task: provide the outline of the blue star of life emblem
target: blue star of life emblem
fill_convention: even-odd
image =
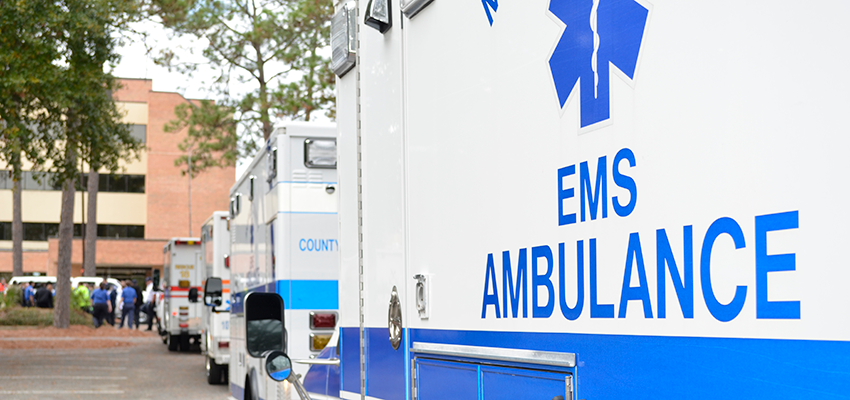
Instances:
[[[580,124],[582,128],[610,119],[609,64],[614,65],[633,81],[649,10],[633,0],[550,0],[549,11],[567,25],[551,57],[549,63],[560,104],[563,109],[577,81],[580,82]]]

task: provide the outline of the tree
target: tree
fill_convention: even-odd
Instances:
[[[73,237],[73,214],[75,182],[79,173],[79,162],[86,162],[90,165],[116,170],[120,159],[125,159],[138,154],[142,147],[141,143],[130,135],[128,126],[120,122],[121,116],[110,94],[118,87],[114,77],[103,71],[106,66],[115,64],[119,58],[115,50],[117,43],[114,33],[137,15],[139,6],[134,2],[115,0],[62,0],[63,18],[57,26],[57,32],[63,38],[64,60],[67,66],[63,71],[63,92],[57,97],[59,110],[64,117],[61,129],[57,129],[55,144],[47,149],[47,155],[52,161],[51,171],[57,182],[62,182],[62,201],[59,232],[56,299],[54,313],[54,327],[68,328],[70,313],[70,293],[71,245]]]
[[[60,40],[44,28],[57,22],[56,14],[48,11],[56,9],[53,0],[33,0],[24,2],[0,1],[0,80],[0,160],[4,161],[11,170],[9,174],[14,184],[12,233],[13,245],[13,275],[23,275],[22,246],[23,234],[21,191],[22,168],[23,160],[27,158],[33,165],[33,169],[37,170],[44,165],[45,157],[41,149],[48,137],[44,134],[58,123],[59,114],[44,99],[50,97],[57,83],[60,67],[53,63],[59,58]]]
[[[212,86],[218,102],[185,103],[175,110],[176,119],[165,128],[168,132],[190,127],[181,150],[192,149],[191,165],[186,155],[176,159],[176,165],[187,165],[186,171],[199,172],[211,167],[233,165],[240,154],[250,154],[271,136],[274,118],[310,119],[313,112],[322,109],[331,109],[334,103],[333,76],[328,67],[329,61],[316,50],[327,46],[332,5],[330,0],[236,0],[225,2],[214,0],[153,0],[152,12],[174,35],[192,37],[207,44],[202,53],[209,65],[220,73]],[[187,74],[197,71],[198,64],[181,60],[172,49],[161,51],[157,63]],[[253,90],[241,94],[231,93],[229,86],[232,80],[253,84]],[[237,140],[237,130],[248,133]]]

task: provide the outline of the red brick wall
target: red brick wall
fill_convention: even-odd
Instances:
[[[168,240],[126,240],[102,239],[97,242],[97,252],[96,259],[98,267],[105,266],[134,267],[153,267],[160,266],[163,261],[163,248]],[[58,260],[58,238],[50,238],[49,243],[49,250],[43,254],[47,255],[47,275],[56,275]],[[72,246],[72,276],[81,276],[82,252],[82,239],[74,239]]]
[[[43,274],[47,273],[48,267],[48,251],[25,251],[23,254],[23,269],[24,273],[39,272]],[[12,254],[12,250],[4,250],[0,252],[0,272],[9,273],[13,272]]]
[[[148,221],[145,232],[146,238],[159,239],[190,235],[188,197],[188,176],[181,175],[181,171],[185,166],[178,167],[174,166],[174,160],[184,154],[177,147],[184,140],[186,132],[172,133],[164,133],[164,125],[174,118],[173,110],[178,105],[188,101],[177,93],[150,92],[149,100],[148,153],[148,171],[146,180],[147,208]],[[192,235],[199,236],[201,224],[215,211],[227,210],[229,202],[229,191],[235,180],[235,167],[213,168],[195,176],[192,181]]]
[[[164,133],[164,125],[174,118],[174,107],[188,100],[178,93],[152,92],[152,80],[142,79],[121,79],[122,88],[114,93],[114,98],[119,101],[148,103],[147,152],[148,162],[146,180],[147,218],[145,233],[146,240],[99,240],[97,247],[97,266],[157,267],[162,263],[162,248],[168,238],[189,236],[188,205],[188,178],[180,173],[181,169],[174,166],[174,160],[182,154],[177,147],[185,137],[185,131],[176,133]],[[228,209],[229,190],[235,180],[235,167],[211,169],[195,176],[192,183],[192,234],[199,237],[201,223],[215,211]],[[40,272],[55,275],[58,246],[58,239],[50,239],[48,252],[24,252],[24,272]],[[73,242],[72,276],[79,276],[82,259],[80,239]],[[0,251],[0,272],[11,272],[11,251]]]

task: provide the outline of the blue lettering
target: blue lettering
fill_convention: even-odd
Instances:
[[[516,279],[516,288],[514,291],[510,255],[509,251],[503,251],[503,305],[504,309],[503,314],[508,318],[508,304],[509,298],[512,308],[512,317],[517,319],[519,307],[520,293],[522,293],[522,312],[523,318],[527,318],[527,284],[526,280],[527,270],[527,249],[524,248],[519,250]]]
[[[588,203],[590,219],[594,221],[597,217],[598,208],[601,201],[602,219],[607,218],[607,157],[603,156],[599,158],[597,165],[596,184],[596,192],[594,193],[590,177],[588,163],[583,161],[580,165],[580,181],[581,213],[581,222],[586,221],[586,203]]]
[[[306,248],[305,245],[306,242],[305,239],[300,239],[299,243],[299,247],[301,251],[305,251]]]
[[[636,162],[634,154],[629,148],[623,148],[616,154],[613,162],[612,171],[613,179],[616,185],[627,190],[630,196],[629,203],[624,206],[621,205],[617,196],[613,196],[612,201],[613,209],[618,216],[625,217],[631,214],[635,208],[637,200],[637,192],[636,183],[633,178],[622,174],[619,169],[620,162],[624,160],[628,161],[630,167],[636,167]]]
[[[645,271],[645,267],[639,235],[638,233],[631,233],[629,239],[625,269],[621,293],[621,299],[619,307],[619,318],[626,318],[628,301],[633,300],[641,300],[643,305],[644,318],[652,318],[652,312],[648,286]],[[630,287],[632,266],[636,260],[639,283],[639,287]]]
[[[571,308],[568,305],[566,299],[565,276],[565,247],[564,243],[559,243],[559,280],[560,308],[562,313],[567,320],[575,320],[580,316],[583,307],[584,289],[583,276],[584,262],[583,241],[577,241],[577,298],[575,307]]]
[[[711,283],[710,272],[710,268],[711,254],[715,240],[722,234],[727,234],[732,237],[736,249],[740,249],[745,247],[745,239],[741,228],[737,222],[730,218],[726,217],[722,217],[713,222],[710,226],[707,232],[702,246],[700,264],[701,286],[706,305],[711,314],[718,320],[722,322],[727,322],[732,320],[737,317],[744,305],[746,297],[747,286],[737,286],[733,300],[728,305],[721,304],[715,297]]]
[[[314,240],[313,239],[309,239],[307,242],[307,247],[308,251],[313,251],[315,246]]]
[[[488,255],[487,264],[485,274],[485,282],[483,299],[482,310],[482,319],[486,318],[487,305],[494,305],[496,318],[501,318],[499,307],[499,301],[497,287],[493,255],[492,253]],[[492,281],[493,294],[488,294]]]
[[[591,318],[614,318],[615,313],[613,304],[598,304],[597,297],[597,274],[596,251],[596,239],[594,238],[589,240],[590,244],[590,257],[589,255],[590,271],[589,276],[590,282],[590,312]]]
[[[683,227],[684,245],[684,284],[679,274],[677,265],[665,229],[660,229],[656,231],[657,247],[656,253],[657,257],[658,318],[666,318],[666,272],[669,267],[671,280],[674,286],[684,318],[693,318],[693,230],[691,225]]]
[[[551,281],[551,276],[554,270],[553,254],[550,247],[545,245],[532,248],[532,286],[533,318],[548,318],[553,314],[555,296],[553,285]],[[548,293],[546,305],[541,307],[538,302],[538,287],[545,286]],[[538,274],[538,258],[545,258],[547,261],[547,272],[543,275]]]
[[[564,178],[575,174],[575,165],[571,165],[569,166],[558,169],[558,207],[559,217],[558,215],[559,226],[576,223],[576,214],[574,213],[564,215],[564,199],[574,198],[574,188],[563,189],[563,180]]]
[[[788,212],[768,215],[756,216],[755,220],[756,242],[756,315],[758,319],[800,319],[800,301],[768,301],[768,272],[792,271],[796,270],[795,254],[785,254],[767,255],[767,232],[799,228],[798,217],[798,211]]]
[[[494,14],[498,9],[498,0],[482,0],[482,3],[484,7],[490,26],[492,26],[494,21],[493,22],[493,17],[490,10],[492,8]]]

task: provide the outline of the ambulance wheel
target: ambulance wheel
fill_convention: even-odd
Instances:
[[[178,343],[175,337],[169,333],[166,334],[166,339],[169,351],[177,351],[178,349]]]
[[[223,378],[224,366],[217,364],[214,359],[206,355],[206,368],[207,380],[209,384],[220,384],[225,382]]]
[[[179,340],[180,351],[183,352],[188,352],[190,349],[190,337],[186,334],[181,334]]]

